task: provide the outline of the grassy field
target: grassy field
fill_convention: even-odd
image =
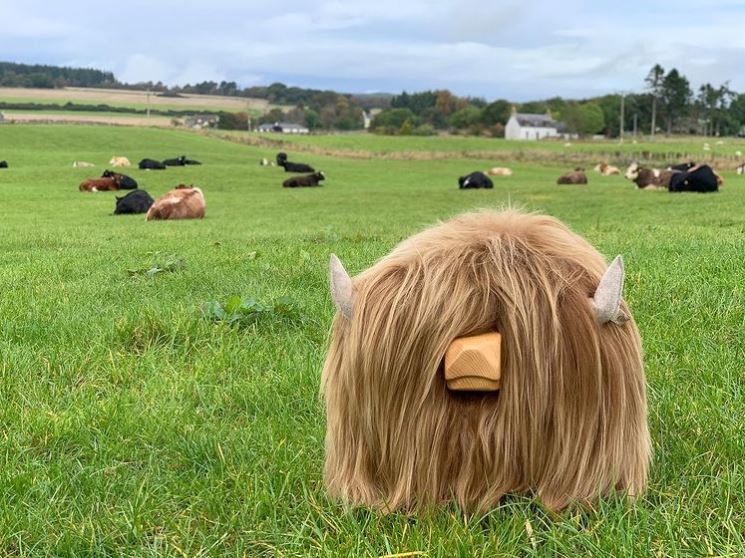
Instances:
[[[283,141],[290,145],[317,147],[329,149],[356,151],[368,151],[376,153],[391,153],[407,151],[469,152],[488,151],[509,151],[513,152],[542,151],[557,153],[569,153],[578,152],[601,153],[618,152],[631,154],[646,151],[657,153],[687,153],[695,157],[704,158],[714,155],[735,156],[738,151],[745,153],[745,138],[714,138],[692,137],[671,138],[659,137],[653,142],[640,140],[635,143],[633,139],[627,138],[622,144],[617,140],[546,141],[530,142],[479,137],[461,136],[428,137],[396,136],[388,136],[360,133],[358,134],[342,134],[297,136],[288,134],[260,134],[260,137]],[[214,133],[241,136],[246,132],[233,132],[218,131]],[[704,149],[705,144],[709,145],[709,150]]]
[[[68,102],[83,104],[106,104],[113,107],[122,107],[140,109],[152,108],[164,110],[190,110],[197,111],[210,110],[214,111],[223,110],[234,112],[245,111],[247,107],[260,113],[273,107],[266,100],[210,95],[183,94],[179,97],[167,97],[152,93],[148,96],[147,91],[91,88],[35,89],[31,88],[0,88],[0,102],[22,102],[63,104]]]
[[[553,181],[563,169],[514,163],[515,177],[498,180],[493,191],[458,191],[456,177],[484,165],[484,160],[453,159],[430,161],[360,160],[304,155],[298,158],[327,172],[328,181],[322,189],[282,190],[282,170],[257,166],[258,160],[275,152],[175,130],[65,126],[0,126],[0,155],[12,168],[0,171],[3,204],[0,272],[0,423],[2,427],[0,482],[0,555],[29,556],[537,556],[742,556],[745,552],[745,264],[745,179],[725,171],[726,187],[717,195],[682,195],[637,191],[621,177],[591,177],[587,187],[557,187]],[[498,208],[507,204],[544,211],[563,219],[609,257],[624,253],[627,270],[626,297],[640,326],[646,354],[654,460],[648,493],[634,505],[613,501],[552,516],[528,499],[512,498],[484,517],[464,517],[452,508],[415,516],[349,509],[327,500],[322,483],[324,412],[317,393],[332,309],[326,278],[329,253],[336,252],[354,275],[369,266],[405,237],[431,223],[474,208]],[[183,154],[203,161],[204,166],[130,173],[155,197],[180,182],[201,185],[208,203],[204,221],[146,222],[142,216],[112,216],[114,193],[84,194],[76,191],[80,180],[102,169],[69,169],[70,160],[81,159],[104,165],[112,155],[163,158]],[[271,305],[282,298],[292,311],[265,312],[254,323],[226,324],[205,318],[201,305],[236,294]]]

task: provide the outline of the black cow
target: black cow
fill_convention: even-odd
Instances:
[[[199,161],[190,159],[184,159],[184,164],[187,165],[199,165],[203,164]]]
[[[682,172],[674,174],[671,178],[668,188],[669,192],[697,192],[702,193],[718,191],[719,187],[717,176],[711,167],[705,164],[694,168],[688,172]]]
[[[295,177],[288,179],[283,182],[283,187],[287,188],[302,187],[308,187],[319,186],[321,181],[325,180],[325,174],[321,171],[312,174],[303,176]]]
[[[186,164],[186,158],[183,154],[182,156],[176,158],[168,159],[165,160],[161,163],[166,166],[185,166]]]
[[[146,213],[154,202],[153,198],[144,190],[135,190],[122,197],[116,197],[116,206],[113,214],[135,214]]]
[[[312,166],[302,163],[292,163],[287,160],[287,153],[281,152],[276,155],[277,165],[283,167],[285,172],[308,173],[312,173],[316,171]]]
[[[126,175],[114,172],[109,170],[105,170],[100,177],[104,178],[109,177],[113,177],[117,183],[120,189],[134,189],[138,188],[137,182],[132,178]]]
[[[167,167],[162,163],[158,161],[151,159],[145,158],[140,161],[138,165],[140,169],[145,170],[163,170]]]
[[[692,168],[696,166],[696,162],[690,161],[689,162],[676,165],[667,166],[667,170],[679,171],[686,172]]]
[[[7,161],[3,160],[4,161],[0,161],[0,168],[8,168],[8,164]]]
[[[283,165],[285,172],[306,173],[311,173],[316,171],[312,166],[306,164],[300,163],[293,163],[288,161],[283,163]]]
[[[484,188],[489,189],[493,188],[493,182],[486,174],[480,171],[476,171],[464,177],[459,177],[458,182],[460,189],[473,189]]]

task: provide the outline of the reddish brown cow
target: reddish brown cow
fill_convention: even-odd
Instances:
[[[146,220],[163,219],[188,219],[203,218],[205,214],[205,209],[206,205],[204,196],[200,188],[181,184],[174,189],[168,192],[156,200],[147,212]]]
[[[85,180],[80,184],[79,189],[81,191],[91,192],[108,191],[119,190],[119,182],[113,177],[103,177],[101,178],[90,178]]]
[[[557,184],[587,184],[588,182],[587,178],[582,168],[577,168],[573,171],[565,174],[561,176],[557,179]]]

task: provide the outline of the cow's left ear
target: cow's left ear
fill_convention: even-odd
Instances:
[[[591,304],[595,312],[598,323],[602,325],[608,322],[613,322],[617,324],[622,324],[629,320],[629,316],[620,308],[623,291],[624,279],[624,269],[623,258],[619,255],[612,262],[601,279],[594,295],[591,300]]]
[[[330,259],[330,288],[333,300],[338,311],[350,322],[353,314],[354,298],[353,285],[350,277],[339,259],[335,254],[331,254]]]

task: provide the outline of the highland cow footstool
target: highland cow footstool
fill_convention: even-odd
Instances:
[[[409,237],[373,266],[352,280],[336,256],[331,257],[331,292],[337,309],[321,383],[327,412],[325,480],[330,495],[350,504],[393,510],[454,503],[466,511],[483,511],[495,507],[507,493],[533,495],[552,510],[618,493],[634,497],[644,491],[651,454],[646,405],[646,387],[639,332],[622,295],[624,272],[620,255],[609,267],[596,249],[553,217],[512,211],[469,213]]]

